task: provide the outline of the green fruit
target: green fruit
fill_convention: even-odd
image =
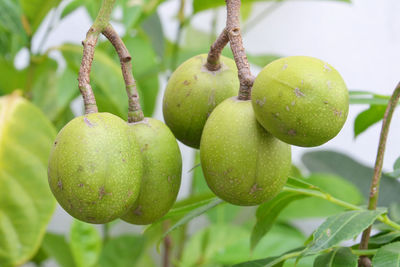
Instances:
[[[205,178],[211,190],[219,197],[233,204],[240,205],[257,205],[271,199],[279,193],[286,182],[291,168],[291,150],[290,145],[280,141],[264,130],[262,126],[257,123],[250,101],[240,101],[235,97],[226,100],[219,105],[213,112],[205,125],[201,141],[200,150],[201,164]]]
[[[176,140],[169,128],[163,123],[157,120],[146,117],[143,121],[130,124],[131,133],[139,144],[143,160],[143,174],[141,187],[138,199],[126,214],[121,219],[133,224],[149,224],[157,220],[166,214],[175,202],[180,187],[181,177],[182,163],[180,151]]]
[[[222,56],[220,57],[221,69],[216,71],[209,71],[205,66],[207,59],[207,54],[201,54],[186,61],[177,68],[170,78],[164,95],[163,104],[163,114],[166,123],[178,140],[187,145],[194,148],[199,148],[201,136],[205,122],[212,111],[218,104],[224,100],[237,94],[239,87],[239,83],[236,65],[233,60]]]
[[[48,175],[50,187],[59,204],[71,215],[80,220],[91,223],[106,223],[120,217],[131,207],[138,196],[142,174],[142,161],[139,148],[135,140],[129,138],[129,129],[128,124],[118,117],[108,113],[94,113],[78,117],[69,122],[57,135],[49,160]]]
[[[274,61],[265,67],[256,78],[252,90],[252,103],[257,119],[264,128],[279,139],[290,144],[307,147],[320,145],[328,141],[337,135],[345,123],[348,114],[349,104],[348,90],[340,74],[330,65],[316,58],[301,56],[293,56]]]

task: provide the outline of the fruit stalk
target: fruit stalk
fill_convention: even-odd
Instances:
[[[375,210],[377,205],[379,193],[379,186],[381,177],[385,148],[392,116],[399,100],[400,96],[400,81],[396,87],[390,99],[383,119],[380,137],[377,155],[375,163],[374,173],[370,189],[370,193],[368,205],[368,209]],[[362,237],[360,244],[360,249],[368,249],[368,243],[371,230],[371,226],[363,232]]]
[[[229,39],[226,28],[224,28],[222,32],[216,40],[212,45],[208,54],[206,68],[211,71],[216,71],[220,69],[221,67],[219,59],[222,51],[229,41]]]
[[[132,123],[135,122],[142,121],[144,118],[143,112],[140,105],[138,91],[137,93],[136,83],[132,73],[132,69],[131,56],[129,52],[124,43],[112,26],[110,24],[101,32],[111,43],[114,47],[119,57],[120,61],[121,68],[124,80],[126,86],[126,90],[128,97],[128,104],[129,102],[128,111],[128,122]]]
[[[241,0],[226,0],[227,12],[227,16],[226,31],[227,31],[231,48],[238,70],[238,75],[240,83],[240,87],[238,97],[239,100],[249,100],[251,96],[251,90],[255,77],[251,74],[250,67],[248,61],[242,41],[240,25],[240,10]]]
[[[93,24],[88,31],[86,35],[86,39],[82,42],[83,48],[83,55],[80,67],[78,80],[79,88],[83,98],[85,107],[85,114],[94,113],[98,112],[95,97],[92,88],[90,84],[90,75],[95,49],[99,34],[107,27],[114,4],[116,0],[103,0],[101,8]]]

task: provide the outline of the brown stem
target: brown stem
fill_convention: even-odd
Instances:
[[[79,84],[79,88],[83,97],[84,102],[85,106],[85,112],[86,114],[99,112],[98,111],[95,98],[92,88],[90,84],[90,75],[95,49],[97,42],[99,34],[107,27],[115,0],[103,0],[101,8],[93,24],[89,30],[86,35],[86,39],[82,42],[83,48],[83,55],[79,72],[78,82]]]
[[[229,41],[229,39],[226,28],[225,28],[216,40],[212,45],[208,54],[206,66],[208,70],[212,71],[216,71],[220,69],[221,67],[219,59],[222,52],[222,51]]]
[[[372,267],[372,263],[370,259],[366,256],[361,256],[358,261],[358,266],[361,267]]]
[[[377,206],[378,199],[379,193],[379,186],[381,177],[384,155],[389,128],[393,113],[396,107],[400,97],[400,81],[396,87],[390,99],[383,119],[377,155],[375,163],[374,173],[371,185],[368,206],[368,210],[375,210]],[[360,249],[368,249],[368,243],[372,226],[371,226],[363,232],[362,237],[360,244]]]
[[[121,68],[124,80],[126,86],[126,90],[128,97],[128,104],[129,102],[128,111],[128,122],[132,123],[135,122],[142,121],[144,118],[143,112],[140,105],[138,91],[137,93],[136,83],[133,76],[132,71],[131,57],[129,52],[124,43],[112,26],[110,24],[101,32],[111,43],[114,47],[119,57],[120,61]]]
[[[238,69],[238,73],[240,84],[238,99],[243,100],[249,100],[251,96],[251,90],[254,81],[254,77],[251,73],[250,68],[248,61],[242,41],[240,26],[240,10],[241,0],[226,0],[227,10],[227,19],[226,30],[228,34],[231,48]]]

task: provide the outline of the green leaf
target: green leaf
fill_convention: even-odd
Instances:
[[[215,198],[214,200],[206,205],[200,207],[193,210],[188,213],[181,219],[171,227],[164,233],[162,237],[159,241],[158,244],[171,232],[195,218],[201,215],[207,211],[224,202],[220,198]]]
[[[305,248],[303,247],[298,247],[298,248],[285,252],[278,256],[269,257],[261,259],[240,263],[233,266],[234,267],[262,267],[266,266],[275,267],[279,267],[283,266],[284,263],[287,258],[289,258],[288,255],[293,254],[291,253],[298,255]],[[277,262],[279,263],[274,264],[272,263]]]
[[[91,82],[96,98],[99,109],[102,112],[109,112],[119,116],[122,118],[126,119],[127,113],[128,100],[127,98],[121,70],[118,62],[112,58],[99,46],[97,46],[91,73]],[[65,44],[56,48],[62,52],[71,71],[78,73],[82,54],[82,47],[77,45],[69,44]],[[70,85],[78,90],[78,83]]]
[[[381,247],[377,252],[373,259],[372,263],[374,267],[375,267],[400,266],[400,242],[395,242]]]
[[[43,240],[42,247],[45,252],[56,261],[62,267],[72,267],[76,266],[72,255],[70,247],[66,240],[64,235],[57,234],[47,232]]]
[[[61,14],[60,19],[62,19],[74,12],[77,9],[82,6],[82,4],[80,0],[74,0],[70,2],[64,7],[64,8]]]
[[[257,209],[256,215],[257,221],[252,231],[251,236],[251,247],[254,248],[258,243],[261,239],[263,237],[267,234],[275,222],[281,211],[288,205],[292,202],[306,197],[306,196],[293,192],[280,192],[276,197],[269,201],[260,205]]]
[[[128,235],[123,235],[111,239],[106,242],[100,256],[99,264],[100,266],[109,267],[109,266],[118,267],[134,266],[140,257],[144,249],[144,238],[140,236]]]
[[[359,234],[374,222],[384,211],[376,210],[359,210],[357,211],[350,211],[338,214],[327,218],[325,222],[320,225],[313,235],[313,241],[311,242],[303,253],[306,255],[314,254],[338,245],[342,242],[353,238]]]
[[[0,3],[0,55],[1,55],[8,60],[12,61],[14,57],[21,48],[26,45],[28,41],[28,37],[22,23],[22,16],[23,18],[22,10],[20,6],[16,1],[10,0],[2,0]]]
[[[337,248],[332,251],[328,253],[323,254],[317,257],[314,262],[314,267],[357,267],[358,262],[358,258],[356,255],[352,254],[351,249],[346,247],[340,247],[342,248]]]
[[[247,57],[250,63],[251,63],[262,68],[263,68],[267,65],[273,61],[277,60],[278,59],[282,57],[274,54],[258,55],[247,54]]]
[[[22,89],[25,87],[26,79],[26,70],[18,70],[15,68],[12,60],[7,60],[3,57],[0,54],[0,95],[3,95],[8,94],[17,89]],[[0,45],[0,50],[1,48],[1,43]]]
[[[38,108],[14,93],[0,98],[0,266],[14,266],[22,264],[34,256],[40,245],[56,205],[55,200],[49,188],[47,178],[47,164],[53,141],[56,135],[55,129]]]
[[[384,105],[371,105],[369,108],[358,114],[354,122],[354,136],[356,137],[363,132],[376,123],[383,119],[384,113],[385,115],[386,106]]]
[[[193,12],[196,13],[207,10],[208,9],[214,8],[225,5],[225,1],[223,0],[193,0]],[[247,2],[281,2],[285,0],[283,0],[247,0]],[[330,1],[334,1],[350,3],[352,2],[349,0],[327,0]],[[328,1],[326,0],[320,0],[323,1]]]
[[[387,175],[394,178],[400,178],[400,157],[398,158],[397,158],[395,162],[393,167],[394,171],[390,173],[386,173],[386,175]]]
[[[234,225],[227,223],[221,224],[213,224],[206,228],[199,231],[192,236],[185,247],[182,259],[182,266],[230,266],[245,261],[262,258],[269,256],[278,255],[288,250],[302,245],[304,241],[304,236],[297,230],[289,226],[283,225],[274,225],[267,238],[262,239],[257,247],[253,250],[250,249],[249,230],[242,226]],[[284,238],[285,242],[281,242]]]
[[[368,199],[371,180],[373,176],[373,169],[365,166],[345,154],[331,151],[317,151],[305,153],[302,157],[302,162],[310,172],[327,173],[335,174],[353,183],[361,192],[365,199]],[[379,195],[378,206],[384,206],[388,207],[394,203],[398,203],[398,197],[400,194],[400,182],[383,174],[381,180],[380,187],[380,191],[385,193]]]
[[[320,189],[322,191],[327,193],[336,198],[355,205],[359,205],[363,202],[363,198],[358,188],[348,181],[335,175],[313,173],[312,175],[304,179],[304,181],[309,183]],[[309,217],[321,218],[335,214],[345,210],[344,208],[322,199],[314,197],[311,197],[306,199],[302,199],[289,204],[289,205],[282,213],[280,218],[284,219],[303,218],[311,218]]]
[[[382,245],[383,244],[389,243],[400,238],[400,231],[396,231],[394,232],[390,232],[380,233],[377,235],[371,237],[369,243],[372,244]]]
[[[166,48],[166,43],[160,17],[157,13],[154,13],[145,20],[142,22],[141,26],[149,38],[151,42],[154,51],[160,59],[164,58],[164,56]]]
[[[32,89],[33,99],[32,98],[33,103],[40,107],[50,120],[54,122],[58,120],[65,112],[69,107],[71,101],[79,95],[79,90],[76,85],[77,74],[67,67],[62,74],[56,73],[57,63],[53,60],[46,57],[35,67],[35,78]]]
[[[252,13],[253,9],[253,3],[249,2],[244,2],[241,7],[240,14],[241,12],[241,18],[243,22],[247,21]]]
[[[19,0],[21,6],[24,14],[27,18],[28,22],[33,33],[37,30],[43,20],[51,9],[57,6],[61,1],[62,0]]]
[[[390,96],[381,95],[366,91],[356,91],[353,90],[349,91],[349,100],[350,104],[360,104],[379,105],[383,105],[387,106],[388,102],[389,102]]]
[[[74,220],[71,226],[70,237],[70,245],[73,257],[77,267],[89,267],[93,266],[97,263],[99,258],[102,245],[102,240],[97,229],[93,225],[76,220]]]

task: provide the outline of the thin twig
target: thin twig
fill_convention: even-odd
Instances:
[[[241,0],[226,0],[227,10],[227,19],[226,30],[228,34],[231,48],[238,69],[238,73],[240,84],[238,99],[243,100],[249,100],[251,96],[251,90],[254,81],[254,77],[251,73],[250,68],[248,61],[242,41],[240,25],[240,10]]]
[[[400,81],[396,87],[390,99],[387,107],[385,113],[382,124],[378,149],[377,155],[375,163],[374,173],[370,189],[370,193],[368,205],[368,210],[375,210],[377,206],[378,199],[379,193],[379,188],[382,171],[383,162],[387,139],[391,120],[395,109],[399,100],[400,96]],[[362,249],[368,249],[368,243],[372,226],[371,226],[363,232],[362,237],[359,248]]]
[[[163,263],[162,267],[169,267],[170,265],[170,258],[171,254],[172,242],[170,235],[167,235],[164,239],[164,248]],[[164,230],[165,230],[169,229],[169,220],[163,222]]]
[[[216,71],[220,69],[221,67],[219,59],[222,52],[222,51],[229,41],[229,38],[226,29],[226,27],[212,45],[208,54],[206,66],[208,70],[212,71]]]
[[[83,48],[83,55],[79,72],[78,83],[79,81],[79,88],[83,97],[84,102],[85,106],[85,112],[86,114],[99,112],[96,103],[96,102],[92,88],[90,84],[90,75],[95,49],[99,34],[107,27],[114,4],[116,0],[103,0],[101,8],[93,24],[89,30],[86,35],[86,39],[82,42]]]
[[[274,2],[269,5],[261,12],[251,20],[246,23],[243,27],[243,34],[245,34],[247,33],[254,28],[258,24],[262,21],[272,13],[284,4],[284,2]]]
[[[132,123],[135,122],[142,121],[144,118],[143,112],[140,105],[138,91],[137,93],[136,83],[133,76],[132,71],[131,56],[129,52],[124,43],[112,26],[110,24],[101,32],[111,43],[114,47],[119,57],[120,61],[121,68],[124,80],[126,86],[126,90],[128,97],[128,104],[129,102],[128,111],[128,122]]]

